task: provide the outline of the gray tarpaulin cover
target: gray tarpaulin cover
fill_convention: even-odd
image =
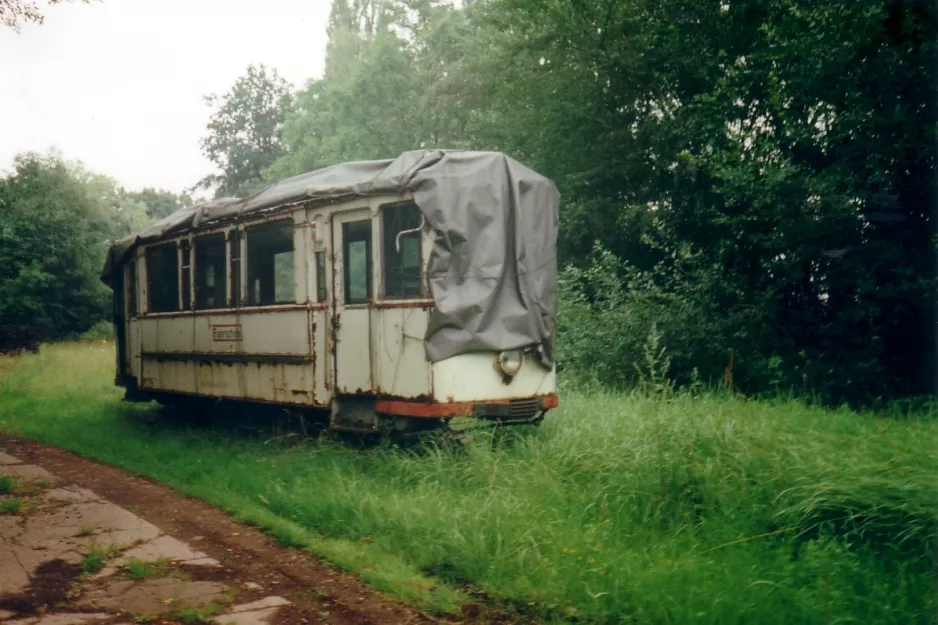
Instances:
[[[243,199],[222,199],[179,210],[141,232],[115,244],[109,251],[101,279],[110,285],[112,273],[136,244],[222,220],[300,201],[392,193],[410,192],[436,236],[428,267],[429,285],[435,308],[430,317],[425,343],[428,360],[437,361],[465,352],[533,347],[545,365],[553,362],[556,301],[556,241],[560,195],[552,182],[502,153],[441,150],[419,150],[404,153],[396,159],[344,163],[289,178]]]

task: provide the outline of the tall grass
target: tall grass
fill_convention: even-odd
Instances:
[[[926,623],[934,612],[931,582],[938,512],[938,420],[925,413],[898,419],[845,410],[822,410],[791,401],[757,402],[712,394],[651,397],[570,389],[540,429],[479,435],[466,448],[407,450],[315,443],[286,446],[238,434],[230,428],[198,429],[171,422],[153,408],[121,404],[112,380],[113,347],[96,344],[45,346],[41,355],[0,362],[0,427],[146,474],[227,508],[271,530],[282,540],[311,549],[411,602],[446,613],[478,592],[543,620],[606,623]]]

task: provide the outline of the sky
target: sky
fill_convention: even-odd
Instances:
[[[227,91],[250,63],[263,63],[274,68],[296,88],[323,73],[329,0],[92,0],[91,4],[78,3],[43,6],[44,24],[25,24],[20,33],[0,26],[0,172],[10,172],[15,155],[27,151],[58,150],[65,159],[81,161],[91,171],[108,175],[130,190],[152,187],[181,192],[215,169],[198,148],[210,114],[202,96]]]

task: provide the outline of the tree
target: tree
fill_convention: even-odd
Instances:
[[[153,220],[159,220],[184,207],[192,205],[192,198],[186,194],[178,195],[168,190],[156,189],[147,187],[140,191],[124,193],[124,197],[140,202],[146,207],[146,215]]]
[[[264,185],[261,173],[286,152],[281,136],[284,119],[291,102],[291,94],[288,83],[273,70],[262,65],[249,66],[246,74],[238,79],[226,94],[206,96],[206,103],[215,109],[207,126],[208,134],[200,143],[205,155],[221,169],[222,173],[204,178],[200,185],[206,188],[216,186],[216,197],[248,195]]]
[[[394,157],[403,151],[424,147],[467,147],[466,116],[470,111],[466,104],[466,73],[459,65],[474,40],[472,27],[464,13],[448,5],[434,6],[426,0],[360,0],[350,4],[348,0],[334,0],[330,19],[326,66],[323,80],[312,81],[296,95],[294,106],[284,126],[284,138],[289,150],[272,168],[267,177],[278,178],[344,161]]]
[[[732,350],[738,381],[748,390],[764,389],[771,374],[788,386],[813,389],[832,400],[869,401],[891,395],[930,391],[935,359],[921,346],[934,345],[935,257],[936,7],[928,2],[774,0],[758,3],[700,3],[693,0],[666,0],[652,4],[626,0],[504,0],[485,4],[483,13],[495,33],[484,87],[497,111],[479,131],[482,143],[509,150],[557,180],[563,195],[561,255],[570,263],[588,263],[596,239],[659,290],[695,298],[687,303],[733,323],[712,325],[708,341],[691,350],[688,364],[705,363],[708,377],[717,379]]]
[[[122,200],[119,188],[112,179],[86,171],[80,164],[64,162],[58,155],[23,154],[15,158],[13,174],[0,181],[0,325],[32,326],[39,329],[43,339],[60,338],[85,331],[95,323],[109,317],[109,293],[98,277],[106,250],[115,241],[145,226],[148,222],[143,204],[130,200]]]
[[[11,28],[15,31],[19,32],[23,23],[32,22],[40,24],[44,22],[44,17],[37,3],[30,0],[0,0],[0,23],[7,27]],[[46,0],[49,5],[59,4],[67,0]],[[82,0],[87,4],[91,0]]]

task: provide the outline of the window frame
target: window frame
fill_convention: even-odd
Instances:
[[[194,259],[192,266],[194,270],[194,280],[192,280],[192,286],[194,293],[191,310],[197,311],[204,310],[215,310],[227,308],[229,299],[228,294],[230,264],[228,260],[228,238],[225,231],[215,231],[206,233],[194,238],[191,246]],[[210,239],[220,239],[221,245],[222,259],[220,265],[223,275],[224,287],[220,303],[210,306],[201,305],[200,288],[203,276],[200,265],[199,244]]]
[[[342,222],[342,254],[343,306],[358,306],[370,304],[373,298],[373,272],[374,268],[372,244],[373,230],[373,221],[370,216],[363,219],[359,219]],[[366,270],[366,297],[353,299],[351,295],[351,288],[349,255],[350,243],[365,242]],[[350,227],[367,225],[367,236],[361,237],[357,235],[351,238],[349,237]]]
[[[240,237],[243,243],[241,260],[246,293],[242,293],[242,299],[245,307],[261,307],[282,306],[295,304],[298,292],[296,282],[297,268],[296,225],[291,215],[286,218],[252,223],[244,226]],[[263,304],[263,297],[259,294],[257,302],[252,301],[253,292],[251,266],[251,232],[266,229],[284,228],[288,226],[290,234],[290,251],[292,255],[292,267],[291,276],[292,282],[290,286],[291,296],[288,300],[279,301],[276,297],[276,254],[274,254],[272,273],[274,278],[273,291],[273,301]]]
[[[325,250],[313,251],[313,260],[315,276],[315,303],[320,304],[328,302],[329,292],[327,281],[327,262]]]
[[[139,313],[138,308],[137,283],[138,282],[137,257],[135,253],[128,263],[128,272],[127,283],[125,286],[127,295],[126,300],[127,314],[127,318],[132,319],[136,319]]]
[[[242,226],[235,226],[225,232],[226,244],[226,256],[228,284],[226,296],[228,308],[238,308],[244,306],[244,284],[245,268],[244,264],[246,248],[246,240]]]
[[[174,313],[179,312],[181,294],[180,289],[180,261],[177,241],[173,240],[146,246],[143,251],[143,259],[146,275],[146,282],[147,292],[145,300],[147,314]],[[151,264],[151,254],[155,254],[159,249],[172,250],[171,258],[175,261],[171,271],[163,273],[170,275],[175,282],[175,294],[172,309],[155,308],[153,299],[154,291],[152,287],[154,275]],[[170,258],[170,253],[165,255]]]
[[[193,310],[193,283],[192,279],[193,257],[194,246],[192,244],[191,238],[184,238],[177,241],[178,245],[180,261],[180,297],[179,310],[185,312]]]
[[[427,298],[427,290],[425,277],[426,263],[424,244],[424,238],[426,222],[423,213],[412,199],[407,201],[384,204],[379,207],[378,215],[381,231],[381,253],[380,284],[381,299],[395,301],[422,300]],[[418,285],[419,290],[418,294],[393,295],[388,293],[388,275],[391,265],[388,261],[389,251],[388,246],[395,244],[397,234],[405,230],[411,230],[411,228],[406,228],[394,234],[393,239],[388,236],[387,222],[386,217],[391,211],[413,206],[419,218],[419,230],[412,233],[417,238],[418,252],[418,268],[419,272]],[[395,255],[399,257],[400,253],[392,248]]]

